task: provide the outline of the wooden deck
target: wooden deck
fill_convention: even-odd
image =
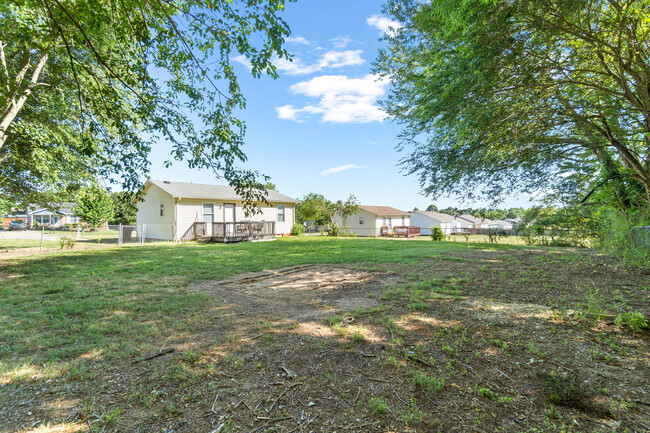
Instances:
[[[420,236],[420,227],[410,226],[397,226],[393,227],[392,234],[390,230],[387,226],[381,226],[381,236],[388,236],[393,235],[399,237],[415,237]]]
[[[181,238],[181,241],[186,241],[195,240],[199,242],[213,242],[226,243],[268,239],[275,239],[275,222],[271,221],[243,221],[241,222],[218,222],[212,223],[211,231],[208,231],[207,223],[203,222],[195,222]]]

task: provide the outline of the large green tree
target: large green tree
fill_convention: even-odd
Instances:
[[[253,76],[277,73],[271,62],[272,56],[287,57],[281,43],[290,30],[279,16],[286,0],[118,0],[13,0],[0,2],[0,110],[0,195],[24,201],[46,201],[61,198],[46,191],[63,191],[64,195],[98,177],[118,182],[128,190],[135,191],[149,168],[148,154],[152,147],[163,141],[171,142],[172,150],[168,163],[184,161],[192,168],[207,168],[224,177],[252,201],[263,198],[258,172],[237,168],[246,158],[243,151],[245,124],[235,116],[246,104],[230,59],[239,53],[251,61]]]
[[[432,2],[389,0],[384,10],[401,24],[401,28],[387,35],[388,48],[380,52],[376,65],[379,72],[392,80],[392,91],[383,104],[388,114],[403,125],[402,148],[407,153],[402,162],[408,172],[417,173],[424,189],[431,195],[454,193],[471,197],[482,195],[497,198],[512,192],[552,193],[562,197],[581,195],[582,201],[592,200],[598,195],[623,209],[650,199],[650,0],[439,0]]]
[[[327,199],[322,194],[310,193],[305,195],[296,208],[297,221],[301,223],[307,220],[313,220],[316,225],[330,224],[330,235],[336,235],[340,234],[340,228],[336,223],[337,217],[343,218],[356,214],[359,210],[359,204],[357,199],[354,195],[350,195],[345,201],[338,201],[334,202]]]
[[[315,225],[324,225],[328,223],[329,219],[323,209],[327,206],[327,203],[330,203],[322,194],[310,193],[304,196],[296,206],[296,218],[299,223],[303,223],[308,220],[314,221]]]
[[[85,222],[94,227],[98,226],[108,221],[113,215],[113,201],[109,192],[104,189],[94,186],[82,188],[78,193],[76,201],[75,212]]]
[[[136,224],[136,219],[137,209],[135,205],[133,205],[132,200],[134,198],[134,194],[126,191],[122,191],[118,192],[111,193],[111,198],[113,205],[113,213],[111,219],[109,219],[109,224],[117,225],[118,224]]]

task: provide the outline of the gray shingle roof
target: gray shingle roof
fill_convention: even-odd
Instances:
[[[162,189],[173,197],[184,198],[206,199],[227,200],[244,200],[237,193],[233,187],[227,186],[189,183],[183,182],[176,182],[156,180],[147,181],[157,186]],[[266,198],[268,202],[293,203],[297,203],[297,200],[272,190],[267,190],[268,194]]]
[[[405,212],[395,208],[386,206],[370,206],[360,205],[359,208],[361,209],[379,216],[410,216],[409,212]]]
[[[455,220],[454,216],[434,211],[417,211],[414,213],[419,213],[426,216],[434,219],[441,222],[450,222]]]
[[[480,224],[485,220],[480,219],[469,214],[458,215],[459,219],[460,218],[468,221],[475,224]]]
[[[31,214],[41,210],[48,210],[52,212],[57,213],[69,215],[70,214],[74,214],[74,209],[77,204],[68,202],[69,203],[61,203],[57,204],[53,203],[49,206],[36,205],[32,204],[27,206],[26,213]]]

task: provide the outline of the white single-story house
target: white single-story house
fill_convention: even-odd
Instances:
[[[76,224],[81,222],[81,221],[74,211],[75,203],[66,203],[57,207],[45,208],[38,206],[32,206],[28,207],[27,212],[29,219],[28,226],[32,227],[36,224],[41,225],[48,225],[52,227],[61,227],[66,225],[64,224]]]
[[[337,218],[336,223],[348,232],[353,232],[360,236],[381,236],[381,228],[386,227],[389,233],[393,233],[393,229],[398,226],[407,227],[411,226],[410,219],[411,215],[407,212],[402,211],[388,206],[359,206],[359,212],[343,219]]]
[[[472,228],[481,228],[481,224],[486,219],[482,219],[474,216],[470,214],[463,214],[456,217],[458,218],[469,222],[470,223]]]
[[[185,234],[194,227],[195,223],[204,223],[205,231],[204,236],[212,237],[214,227],[220,227],[218,223],[269,222],[274,228],[274,235],[289,235],[295,222],[295,210],[296,200],[272,190],[267,190],[266,198],[269,204],[259,203],[261,213],[247,216],[244,211],[242,198],[233,187],[225,186],[154,180],[148,180],[145,184],[141,197],[133,200],[137,209],[136,218],[138,226],[146,225],[144,238],[176,241],[182,239]]]
[[[414,211],[411,215],[411,224],[421,227],[421,235],[432,235],[432,227],[440,227],[444,234],[452,234],[453,223],[456,219],[454,216],[434,211]]]
[[[481,228],[490,229],[504,230],[508,231],[513,230],[513,224],[507,221],[503,220],[491,220],[485,219],[481,224]]]
[[[24,221],[27,227],[44,226],[55,228],[63,227],[67,224],[76,224],[81,222],[79,217],[74,212],[75,203],[64,203],[59,205],[53,205],[49,207],[45,207],[38,205],[29,205],[26,210],[13,212],[9,215],[4,216],[2,223],[7,225],[10,221],[19,220]]]

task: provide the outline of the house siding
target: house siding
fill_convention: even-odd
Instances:
[[[175,198],[154,184],[150,184],[143,197],[136,205],[137,210],[136,219],[139,227],[146,223],[145,237],[150,239],[171,240],[179,240],[194,223],[203,221],[203,203],[210,203],[214,204],[214,222],[223,222],[225,215],[225,204],[235,204],[235,221],[275,221],[275,235],[290,235],[295,219],[295,203],[272,203],[272,207],[266,206],[260,208],[261,213],[249,216],[245,215],[242,201],[234,200],[183,198]],[[285,222],[278,222],[278,205],[285,205]],[[164,216],[160,216],[160,203],[164,204]]]
[[[139,226],[139,230],[142,230],[142,225],[145,224],[144,234],[145,238],[161,240],[173,240],[174,236],[174,199],[167,193],[155,185],[150,185],[142,199],[137,202],[136,224]],[[164,204],[164,215],[160,217],[160,203]],[[139,237],[142,232],[138,232]]]
[[[235,221],[271,221],[275,222],[275,230],[277,235],[286,235],[290,234],[294,223],[295,211],[295,207],[293,203],[272,203],[273,207],[260,207],[262,212],[255,215],[246,217],[243,206],[243,202],[239,201],[229,201],[210,199],[181,199],[177,201],[177,237],[180,238],[190,227],[195,222],[199,222],[203,221],[203,203],[210,203],[214,204],[214,222],[223,222],[225,214],[225,204],[230,203],[235,204]],[[285,221],[280,223],[277,219],[278,214],[277,208],[278,205],[285,205]]]
[[[344,228],[349,233],[353,232],[362,237],[373,237],[381,235],[381,228],[383,225],[383,217],[361,209],[360,212],[344,219],[337,216],[336,223]],[[390,216],[392,219],[392,227],[401,226],[402,224],[402,215],[398,216]],[[404,216],[405,221],[404,226],[410,226],[410,216]],[[359,224],[359,217],[364,217],[364,224]]]
[[[427,235],[427,236],[432,234],[432,227],[442,227],[442,222],[436,219],[426,215],[421,214],[416,212],[411,215],[410,221],[413,226],[419,226],[421,235]]]

